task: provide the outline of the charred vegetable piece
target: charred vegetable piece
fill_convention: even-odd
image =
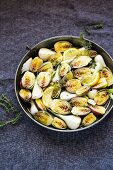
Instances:
[[[43,94],[43,90],[42,89],[38,84],[37,79],[36,79],[32,92],[32,99],[37,99],[41,98]]]
[[[79,116],[88,115],[86,114],[90,113],[91,109],[87,107],[81,107],[77,106],[79,107],[76,106],[72,108],[71,113],[74,115]]]
[[[104,67],[102,71],[101,72],[101,78],[106,78],[106,79],[108,86],[111,86],[113,83],[113,75],[111,71],[107,66],[105,69]]]
[[[73,73],[74,77],[77,78],[83,78],[88,76],[91,75],[91,69],[87,67],[82,67],[84,68],[76,69]]]
[[[43,64],[38,71],[39,72],[50,72],[50,74],[53,70],[53,66],[51,62],[47,62],[43,63]]]
[[[45,48],[41,48],[39,51],[39,53],[38,53],[40,58],[44,61],[47,61],[50,57],[50,56],[55,54],[55,52],[50,50],[50,49]]]
[[[34,114],[34,118],[39,122],[45,125],[46,126],[48,126],[52,124],[53,118],[48,112],[44,111],[40,111]]]
[[[31,102],[30,113],[33,115],[38,112],[38,110],[33,101],[33,99]]]
[[[73,61],[72,63],[71,63],[73,68],[80,68],[88,65],[92,59],[88,56],[78,56],[80,57],[76,57]]]
[[[31,91],[30,91],[26,89],[22,89],[19,91],[19,95],[23,101],[24,100],[26,102],[30,101],[31,97]]]
[[[43,93],[42,100],[43,104],[47,107],[50,107],[52,100],[52,96],[54,88],[55,87],[51,87],[51,86],[47,88]]]
[[[37,107],[41,110],[46,110],[46,108],[42,101],[42,99],[36,99],[35,102]]]
[[[43,63],[43,60],[38,57],[35,57],[32,61],[30,67],[30,71],[34,72],[38,72],[37,71]]]
[[[56,66],[57,68],[58,64],[60,64],[62,62],[63,58],[62,54],[59,52],[57,53],[53,54],[55,55],[50,56],[49,60],[55,68]]]
[[[53,87],[54,87],[52,95],[52,98],[58,98],[60,94],[61,90],[61,87],[59,83],[54,83]]]
[[[22,73],[30,70],[30,66],[32,61],[32,58],[30,58],[23,64],[22,69]]]
[[[94,106],[90,106],[90,108],[95,115],[101,115],[105,114],[106,109],[104,108],[106,107],[96,105]]]
[[[89,114],[83,118],[82,125],[84,126],[88,126],[95,122],[96,120],[96,116],[92,113]]]
[[[51,110],[56,113],[59,114],[65,114],[63,115],[68,114],[69,114],[71,110],[71,106],[70,105],[67,101],[59,99],[54,99],[51,103]]]
[[[66,41],[59,41],[54,44],[54,48],[56,52],[63,52],[73,46],[72,45],[70,42]]]
[[[104,105],[107,101],[109,99],[109,95],[107,90],[102,90],[100,91],[95,95],[94,100],[95,101],[97,105]]]
[[[66,63],[63,64],[62,63],[59,69],[59,72],[61,77],[65,76],[71,69],[71,67]]]
[[[72,79],[67,81],[65,87],[66,85],[66,90],[71,93],[76,93],[76,90],[80,88],[81,87],[81,83],[80,80],[76,79]]]
[[[95,86],[92,87],[96,89],[106,88],[108,83],[107,84],[106,78],[100,78],[98,82]]]
[[[68,93],[70,92],[63,91],[62,93],[61,91],[60,98],[60,99],[68,101],[73,98],[76,97],[76,94]]]
[[[95,50],[89,50],[89,55],[91,58],[96,57],[97,53]]]
[[[69,128],[75,130],[73,129],[77,129],[80,125],[81,121],[81,119],[79,116],[69,115],[59,115],[60,118],[63,119]]]
[[[34,86],[35,80],[35,76],[32,72],[26,71],[28,72],[25,72],[21,80],[22,87],[26,89],[30,89]]]
[[[54,128],[62,129],[66,129],[67,127],[66,123],[61,119],[60,119],[56,117],[55,116],[52,122],[52,126],[56,127]]]
[[[88,102],[87,104],[88,99],[84,97],[76,97],[72,99],[71,99],[70,103],[72,107],[77,106],[81,107],[86,106],[88,106]]]
[[[73,79],[73,75],[72,71],[70,71],[62,78],[61,83],[63,84],[64,82],[64,84],[69,80]]]
[[[87,86],[83,86],[76,90],[76,94],[79,96],[83,96],[84,95],[90,90],[90,86],[89,86],[85,85]]]
[[[43,88],[44,87],[48,86],[51,80],[51,74],[48,72],[40,72],[37,77],[38,82],[39,86]]]

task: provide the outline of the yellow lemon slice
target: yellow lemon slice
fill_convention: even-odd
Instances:
[[[80,53],[78,49],[74,48],[70,48],[64,52],[63,56],[63,60],[71,60],[75,58],[75,57],[79,55],[79,53]]]
[[[43,104],[47,107],[49,107],[52,101],[52,96],[54,87],[51,86],[47,88],[43,93],[42,100]]]
[[[100,73],[98,71],[96,74],[90,75],[82,79],[82,84],[85,85],[93,86],[98,83],[98,82],[100,78]]]

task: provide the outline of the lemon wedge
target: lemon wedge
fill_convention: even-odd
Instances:
[[[97,84],[100,78],[100,73],[98,72],[92,75],[90,75],[82,79],[82,84],[85,85],[93,86]]]
[[[52,95],[54,87],[51,86],[47,88],[43,93],[42,100],[43,104],[47,107],[49,107],[52,101]]]
[[[78,49],[74,48],[70,48],[64,52],[63,56],[63,60],[69,60],[74,59],[77,55],[78,57],[79,52],[80,53]]]

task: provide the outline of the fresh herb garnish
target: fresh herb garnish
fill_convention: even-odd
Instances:
[[[98,29],[103,29],[103,24],[97,24],[93,25],[93,28]]]
[[[84,33],[82,31],[80,34],[80,38],[81,44],[84,48],[88,50],[91,49],[92,45],[91,42],[86,41],[84,38]]]
[[[21,116],[21,113],[17,112],[12,103],[7,97],[6,95],[2,94],[0,98],[0,105],[4,110],[5,112],[9,113],[10,112],[16,115],[14,116],[16,117],[14,117],[9,120],[4,121],[0,121],[0,127],[2,127],[8,124],[16,124],[19,120]]]
[[[93,23],[84,27],[84,30],[86,34],[91,35],[93,33],[91,32],[93,29],[97,29],[95,30],[99,29],[103,29],[103,24],[101,23]]]
[[[91,32],[89,28],[88,27],[84,27],[84,31],[89,35],[91,35]]]

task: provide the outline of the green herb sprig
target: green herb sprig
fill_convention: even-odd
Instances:
[[[21,117],[21,113],[16,111],[16,109],[14,107],[13,103],[8,99],[6,95],[2,94],[0,97],[0,105],[4,110],[5,112],[10,113],[10,112],[16,116],[8,120],[4,121],[0,121],[0,127],[2,127],[8,124],[15,124],[19,122],[17,121],[19,121]]]
[[[86,34],[91,35],[92,34],[92,30],[96,29],[94,30],[103,29],[103,27],[104,27],[102,23],[93,23],[84,27],[84,31]]]
[[[82,31],[80,34],[80,38],[81,44],[84,48],[88,50],[92,48],[92,46],[91,42],[86,41],[84,38],[84,33]]]

